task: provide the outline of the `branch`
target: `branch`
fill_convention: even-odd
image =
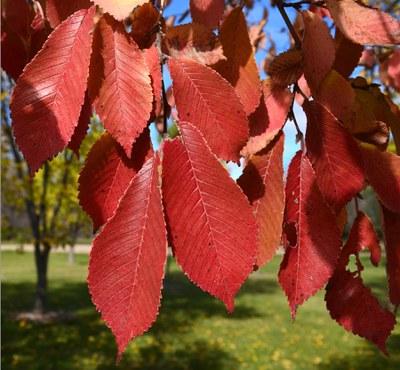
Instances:
[[[317,1],[307,0],[304,0],[295,2],[287,3],[283,3],[283,7],[292,7],[296,9],[302,8],[300,7],[303,5],[313,5],[323,7],[325,7],[325,1]]]
[[[302,42],[301,41],[288,16],[284,7],[284,4],[282,0],[278,0],[277,2],[277,6],[280,13],[288,28],[290,33],[292,36],[294,40],[296,49],[301,49]]]

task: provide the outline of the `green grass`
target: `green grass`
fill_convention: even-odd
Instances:
[[[222,304],[193,286],[172,263],[165,283],[162,306],[157,322],[150,331],[130,344],[119,366],[114,365],[116,349],[113,337],[94,309],[88,296],[86,284],[87,256],[78,254],[75,266],[67,264],[67,255],[55,254],[50,256],[49,275],[50,282],[49,295],[51,309],[73,311],[77,317],[73,322],[60,324],[38,325],[23,321],[10,321],[10,314],[31,308],[34,290],[34,276],[33,255],[28,253],[3,252],[2,257],[2,369],[41,370],[137,369],[162,370],[204,369],[208,370],[263,369],[321,369],[326,370],[359,369],[400,369],[400,328],[398,324],[388,344],[390,358],[384,357],[371,345],[362,339],[347,333],[330,318],[325,308],[322,292],[311,299],[300,308],[295,322],[291,321],[285,297],[276,282],[276,271],[279,265],[279,257],[275,258],[267,267],[253,274],[237,296],[235,314],[227,315]],[[385,304],[386,287],[384,267],[374,268],[363,258],[366,268],[364,279]]]

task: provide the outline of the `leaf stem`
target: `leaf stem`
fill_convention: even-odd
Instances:
[[[302,132],[299,127],[297,120],[294,113],[293,106],[292,104],[292,106],[290,109],[290,118],[294,124],[297,132],[296,136],[296,140],[297,144],[299,141],[301,144],[301,150],[304,151],[305,145],[304,140],[304,136]]]
[[[280,13],[289,30],[289,31],[292,36],[294,40],[296,49],[301,49],[301,47],[302,43],[287,14],[282,0],[278,0],[277,2],[277,6]]]

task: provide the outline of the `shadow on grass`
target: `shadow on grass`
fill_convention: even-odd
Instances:
[[[67,369],[114,369],[116,349],[113,337],[96,312],[89,298],[86,283],[66,283],[61,280],[50,281],[49,299],[49,309],[74,312],[76,318],[70,322],[41,325],[23,321],[12,321],[9,316],[15,312],[29,310],[33,301],[34,283],[4,283],[2,290],[3,311],[2,316],[3,327],[2,364],[4,369],[60,370]],[[256,309],[243,303],[237,304],[234,314],[228,315],[223,304],[191,284],[181,272],[171,271],[168,275],[165,283],[160,314],[155,324],[149,332],[133,344],[124,356],[118,369],[188,370],[193,369],[233,369],[238,367],[235,358],[217,344],[195,339],[185,341],[183,333],[191,334],[195,321],[212,317],[230,317],[238,320],[263,316]],[[254,294],[263,294],[277,289],[276,284],[260,275],[256,278],[248,280],[239,295]],[[176,341],[178,335],[182,335],[182,340]]]
[[[318,368],[322,370],[346,370],[350,369],[363,370],[396,370],[400,369],[400,355],[399,351],[400,345],[400,335],[394,334],[388,339],[387,348],[390,355],[389,358],[380,353],[376,348],[371,345],[366,344],[356,348],[352,356],[337,357],[335,356],[320,364]]]

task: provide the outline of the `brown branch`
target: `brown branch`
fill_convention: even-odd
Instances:
[[[289,30],[289,31],[292,36],[294,40],[296,49],[301,49],[302,43],[288,16],[284,7],[284,4],[282,0],[278,0],[276,4],[281,15]]]

